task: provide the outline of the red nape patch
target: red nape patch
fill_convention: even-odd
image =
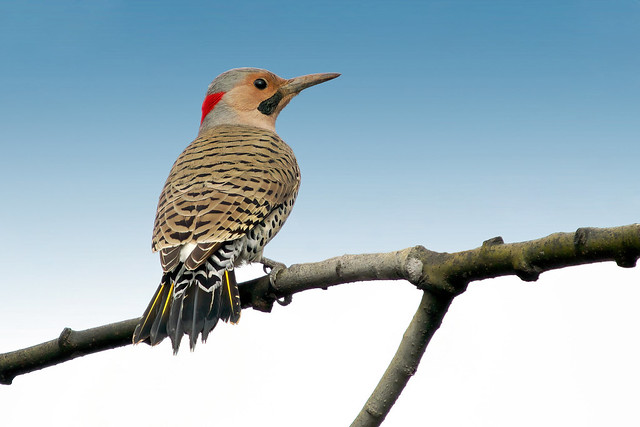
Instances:
[[[216,105],[221,99],[225,92],[218,92],[206,96],[206,97],[202,105],[202,110],[201,125],[207,115]]]

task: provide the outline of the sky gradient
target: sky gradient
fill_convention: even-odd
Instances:
[[[588,226],[614,226],[639,222],[640,94],[640,5],[639,1],[466,1],[404,2],[215,2],[33,1],[0,3],[0,193],[5,244],[1,246],[0,353],[54,338],[65,326],[82,329],[141,315],[162,274],[150,241],[157,199],[173,161],[197,133],[202,102],[208,83],[224,70],[245,66],[265,68],[287,78],[317,72],[342,72],[342,77],[308,90],[292,101],[278,118],[277,132],[295,150],[303,176],[297,204],[283,229],[264,254],[287,264],[316,261],[346,253],[385,252],[420,244],[438,252],[470,249],[499,234],[509,243]],[[73,404],[79,412],[67,425],[124,425],[111,411],[116,407],[127,425],[223,424],[238,419],[248,426],[268,417],[273,425],[293,425],[313,413],[312,425],[347,425],[357,413],[387,365],[419,301],[419,291],[401,282],[351,285],[296,296],[293,303],[268,315],[246,310],[238,327],[218,326],[207,344],[173,358],[167,342],[154,349],[140,346],[106,352],[17,378],[11,387],[0,387],[0,406],[12,425],[64,419],[63,405]],[[474,284],[454,304],[385,426],[627,425],[636,425],[640,350],[637,340],[639,271],[606,264],[545,273],[535,285],[508,278]]]

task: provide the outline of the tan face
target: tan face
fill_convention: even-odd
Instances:
[[[287,94],[282,96],[276,95],[279,89],[289,81],[281,78],[270,72],[255,72],[247,75],[245,79],[231,90],[225,94],[224,100],[235,112],[238,116],[239,122],[244,124],[267,128],[274,130],[276,119],[279,113],[296,94]]]
[[[271,73],[265,72],[256,72],[248,75],[244,80],[225,95],[229,104],[237,111],[242,111],[257,110],[260,103],[273,96],[280,87],[286,83],[286,80],[279,77]]]

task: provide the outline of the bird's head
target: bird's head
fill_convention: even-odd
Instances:
[[[209,85],[202,109],[202,116],[200,128],[200,133],[218,125],[227,124],[250,125],[275,131],[275,122],[278,115],[291,99],[304,89],[335,78],[341,74],[333,73],[312,74],[285,80],[266,70],[254,68],[238,68],[222,73]]]

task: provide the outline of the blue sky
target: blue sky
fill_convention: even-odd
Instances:
[[[583,226],[613,226],[638,222],[638,159],[640,155],[640,3],[636,1],[567,1],[277,2],[35,2],[0,2],[0,116],[0,193],[5,243],[0,249],[4,275],[0,305],[0,352],[52,338],[65,326],[80,329],[140,315],[160,278],[158,259],[149,250],[156,201],[172,162],[197,133],[201,102],[208,83],[221,72],[244,65],[266,68],[286,78],[316,72],[341,72],[342,77],[300,94],[281,114],[276,130],[294,149],[302,170],[302,187],[292,216],[265,253],[286,263],[313,261],[347,253],[392,251],[420,243],[438,252],[470,249],[499,234],[507,241],[527,240]],[[288,379],[276,393],[286,401],[299,393],[332,397],[319,401],[335,410],[318,418],[318,425],[344,424],[357,412],[388,361],[420,297],[408,284],[375,284],[299,296],[292,306],[267,316],[247,311],[239,327],[219,327],[207,345],[173,359],[168,348],[129,348],[87,358],[18,379],[13,387],[0,389],[2,400],[14,402],[13,421],[20,420],[20,403],[35,390],[56,390],[62,377],[70,386],[59,399],[82,399],[73,389],[95,389],[109,407],[140,396],[121,391],[156,384],[159,393],[191,385],[177,372],[193,370],[216,357],[253,365],[256,349],[274,368],[290,357],[310,362],[283,366],[277,377],[305,371],[309,380]],[[555,388],[573,396],[567,410],[532,399],[559,419],[592,421],[612,410],[625,414],[614,400],[599,413],[592,413],[604,387],[622,389],[640,378],[636,365],[622,365],[619,383],[582,387],[583,370],[564,378],[570,357],[591,349],[584,327],[594,318],[586,307],[605,307],[610,323],[600,336],[613,354],[640,355],[625,334],[609,343],[610,331],[640,321],[632,306],[602,295],[603,281],[612,295],[637,296],[638,271],[600,266],[549,273],[535,286],[507,278],[476,285],[455,304],[425,357],[425,363],[389,419],[389,425],[420,425],[424,396],[429,396],[434,418],[442,425],[465,425],[464,418],[436,413],[445,406],[436,392],[464,383],[466,391],[493,383],[492,397],[518,385],[507,382],[517,374],[558,381]],[[273,371],[263,379],[224,376],[223,386],[249,394],[249,402],[275,393],[266,386]],[[487,400],[475,415],[475,425],[512,425],[514,421]],[[520,349],[526,355],[532,342],[541,355],[557,354],[535,372],[534,362],[513,366],[505,354]],[[155,366],[176,371],[170,383],[153,383]],[[217,415],[224,421],[234,404],[219,392]],[[454,359],[469,369],[438,380]],[[178,415],[153,415],[145,419],[158,425],[180,419]],[[583,363],[598,369],[614,361],[604,356]],[[303,414],[315,405],[311,396],[295,402]],[[296,425],[296,411],[282,417],[282,425]],[[349,383],[342,392],[334,387],[338,377]],[[132,367],[118,384],[123,365]],[[542,417],[533,421],[559,426]],[[523,380],[523,389],[539,390]]]

